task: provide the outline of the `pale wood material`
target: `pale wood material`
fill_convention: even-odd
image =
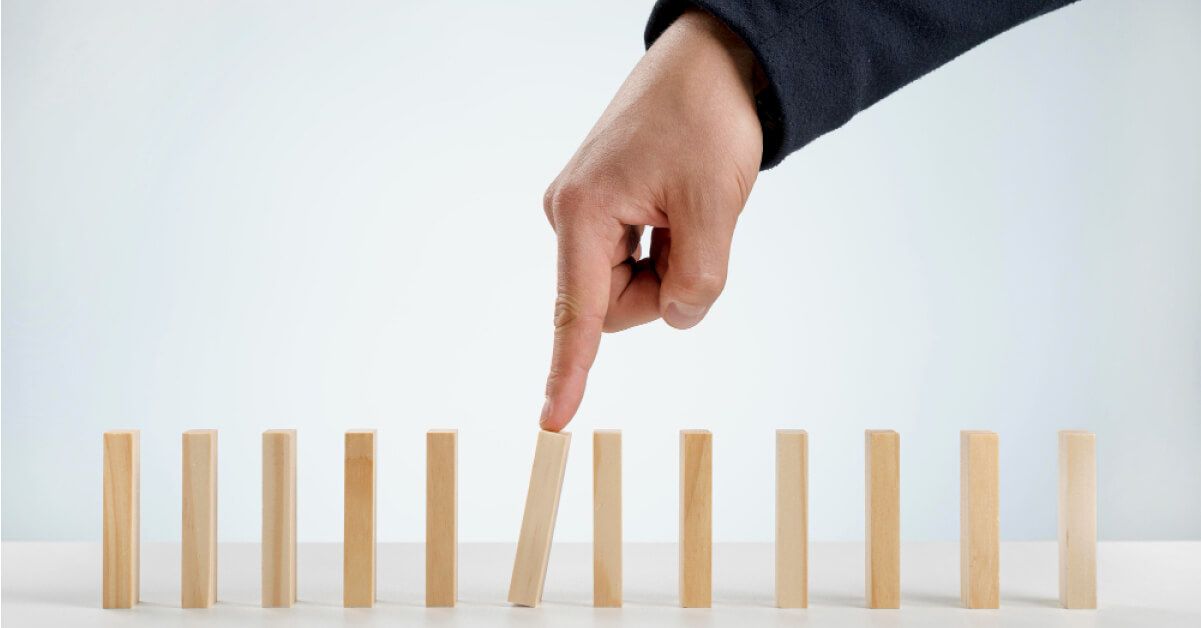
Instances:
[[[776,431],[776,529],[775,552],[776,603],[778,608],[808,608],[808,440],[807,431],[781,429]]]
[[[182,525],[181,562],[181,608],[209,608],[216,602],[217,594],[217,433],[215,429],[187,430],[182,436]]]
[[[968,609],[995,609],[999,607],[999,535],[1000,521],[999,498],[999,438],[993,431],[961,431],[961,527],[960,550],[961,602]]]
[[[1058,501],[1059,594],[1061,604],[1067,609],[1095,609],[1097,605],[1096,586],[1096,476],[1095,435],[1091,432],[1067,430],[1058,433],[1059,458]]]
[[[527,495],[521,530],[518,542],[508,599],[510,603],[523,606],[536,607],[541,600],[563,479],[565,474],[570,434],[540,430],[538,435],[536,448]]]
[[[269,430],[263,433],[262,454],[263,458],[262,481],[263,485],[262,504],[262,607],[291,607],[296,600],[296,430],[284,430]]]
[[[427,607],[452,607],[456,604],[457,590],[457,430],[430,430],[427,435],[426,572],[425,602]]]
[[[117,430],[104,432],[103,511],[102,608],[131,608],[139,602],[140,578],[140,436],[139,430]]]
[[[899,433],[891,430],[867,430],[865,436],[865,472],[866,476],[865,505],[866,514],[865,537],[865,594],[867,607],[875,609],[895,609],[900,607],[900,524],[899,491]]]
[[[680,430],[680,519],[679,582],[680,606],[687,608],[710,608],[712,601],[712,434],[707,430]]]
[[[622,537],[622,443],[620,430],[594,430],[593,435],[593,563],[594,607],[621,607],[623,602]]]
[[[343,607],[374,607],[376,593],[376,430],[350,430],[345,433],[344,448],[344,524],[343,559]]]

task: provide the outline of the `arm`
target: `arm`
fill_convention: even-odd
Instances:
[[[894,91],[999,32],[1071,1],[1061,0],[813,0],[809,2],[713,0],[662,0],[654,9],[646,31],[647,52],[544,197],[544,209],[558,240],[558,290],[554,313],[555,340],[540,424],[544,429],[561,430],[577,412],[602,331],[616,331],[660,318],[682,330],[698,324],[723,290],[734,226],[759,172]],[[650,252],[645,257],[638,243],[645,227],[652,228]]]

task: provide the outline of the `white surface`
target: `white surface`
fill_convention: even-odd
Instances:
[[[805,610],[781,610],[773,607],[772,547],[768,544],[717,544],[714,556],[714,608],[678,609],[675,545],[626,545],[624,609],[591,609],[591,547],[586,544],[557,544],[554,549],[542,606],[536,609],[510,607],[505,601],[513,555],[512,544],[461,544],[458,606],[452,610],[423,608],[423,552],[421,544],[381,544],[378,549],[378,605],[372,609],[341,609],[341,552],[339,544],[301,544],[298,579],[300,603],[292,609],[259,609],[259,547],[253,544],[222,545],[219,557],[219,605],[207,611],[178,609],[178,544],[146,545],[142,568],[142,604],[130,612],[99,609],[100,556],[97,544],[3,543],[3,622],[6,627],[71,626],[331,626],[517,626],[655,625],[666,626],[966,626],[974,628],[1001,626],[1055,627],[1144,626],[1194,628],[1201,624],[1201,542],[1102,543],[1099,553],[1099,610],[1063,610],[1057,604],[1056,545],[1048,542],[1003,544],[1001,610],[985,611],[959,608],[958,543],[904,544],[902,552],[902,608],[898,611],[863,609],[863,555],[860,543],[816,544],[811,549],[810,577],[811,607]]]
[[[298,427],[300,540],[338,541],[342,523],[342,431],[379,427],[381,541],[423,539],[424,429],[459,427],[461,531],[464,541],[510,542],[517,538],[551,343],[555,243],[541,208],[542,192],[575,149],[637,58],[651,0],[610,2],[457,0],[202,0],[3,0],[3,52],[3,539],[85,541],[100,538],[101,431],[143,428],[143,521],[146,540],[179,539],[179,433],[197,427],[220,428],[222,539],[258,541],[262,429]],[[1201,3],[1196,0],[1088,0],[1020,26],[904,89],[761,176],[736,233],[727,290],[700,328],[680,333],[658,323],[605,338],[578,422],[559,515],[558,539],[588,541],[592,515],[587,432],[600,426],[625,429],[627,540],[674,542],[678,502],[677,429],[713,430],[716,539],[766,542],[772,538],[773,429],[791,426],[810,430],[813,539],[862,539],[863,429],[896,428],[902,437],[902,519],[907,540],[939,540],[958,536],[958,430],[991,429],[1001,433],[1002,529],[1007,540],[1055,538],[1056,428],[1097,431],[1099,526],[1103,539],[1199,539],[1201,491],[1201,115]]]

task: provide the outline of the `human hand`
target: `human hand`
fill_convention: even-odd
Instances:
[[[623,330],[662,317],[670,326],[687,330],[701,321],[724,287],[734,226],[756,179],[762,155],[762,134],[754,102],[755,57],[742,41],[711,15],[692,9],[676,20],[643,56],[580,147],[544,195],[544,210],[558,238],[558,271],[553,353],[540,427],[557,432],[573,418],[581,402],[588,373],[598,350],[601,333]],[[639,242],[645,226],[652,228],[649,256],[643,257]]]

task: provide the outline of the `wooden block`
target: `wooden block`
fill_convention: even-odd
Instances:
[[[1061,604],[1067,609],[1095,609],[1097,605],[1096,596],[1096,477],[1095,434],[1083,431],[1065,430],[1058,433],[1059,457],[1058,500],[1059,581],[1059,595]]]
[[[712,595],[712,434],[707,430],[680,430],[680,526],[679,573],[680,605],[686,608],[710,608]]]
[[[104,433],[103,504],[103,551],[102,608],[131,608],[139,602],[140,580],[140,434],[138,430],[117,430]]]
[[[995,609],[999,607],[999,481],[998,436],[994,431],[961,431],[961,599],[964,606],[970,609]]]
[[[296,430],[269,430],[263,433],[263,454],[262,573],[262,607],[291,607],[296,600]]]
[[[594,540],[593,545],[594,607],[622,607],[623,596],[622,587],[622,489],[621,430],[594,430],[593,435],[593,524]]]
[[[899,434],[892,430],[867,430],[865,461],[866,483],[865,568],[866,602],[870,609],[896,609],[900,607],[900,529],[899,486]]]
[[[350,430],[345,433],[343,578],[343,607],[373,607],[376,593],[376,430]]]
[[[537,443],[508,597],[509,602],[520,606],[536,607],[541,600],[557,511],[566,465],[570,434],[541,430],[538,435]]]
[[[807,558],[808,554],[808,440],[806,430],[776,430],[776,533],[775,556],[776,584],[776,603],[779,608],[808,608]]]
[[[444,430],[430,430],[427,434],[427,489],[426,524],[426,607],[455,607],[457,596],[457,430]]]
[[[182,524],[181,563],[181,608],[209,608],[216,602],[217,592],[217,433],[215,429],[188,430],[182,434]]]

